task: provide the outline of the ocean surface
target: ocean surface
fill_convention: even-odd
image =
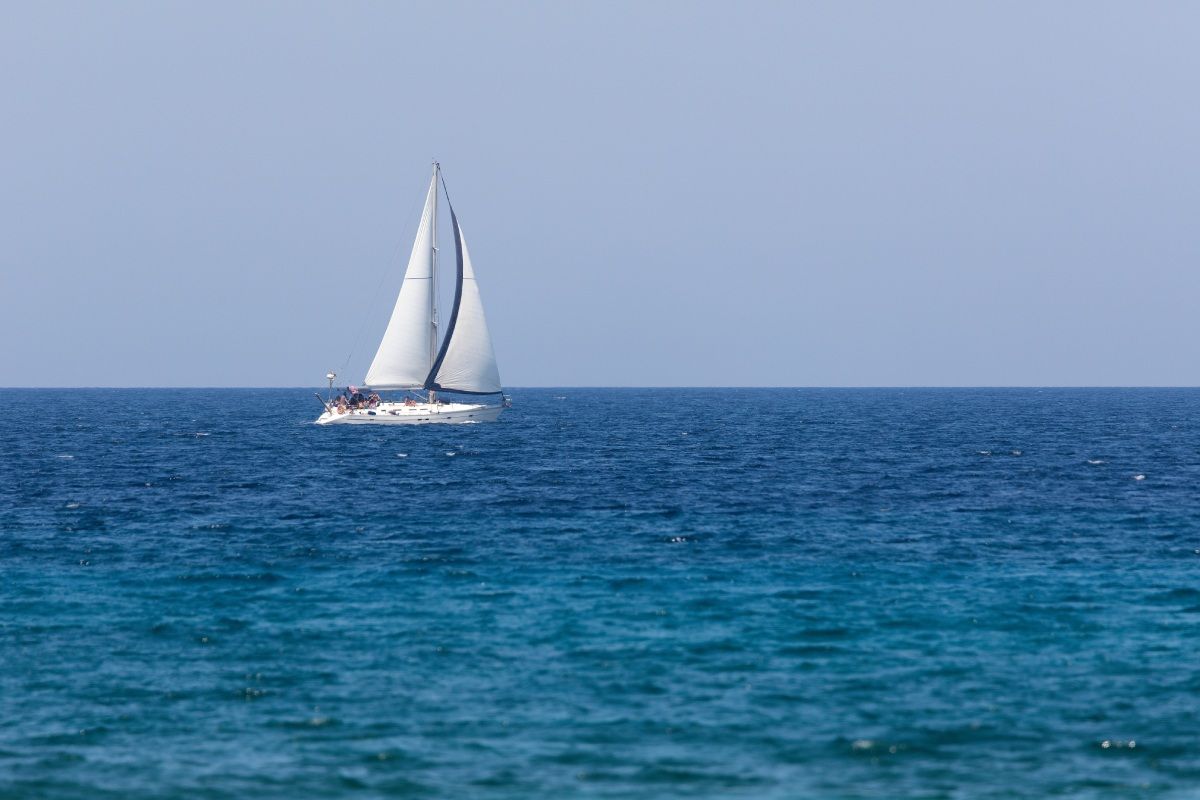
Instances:
[[[8,412],[0,418],[0,797],[7,798],[1110,798],[1200,798],[1200,390],[511,390],[514,406],[495,425],[319,429],[312,390],[3,390]]]

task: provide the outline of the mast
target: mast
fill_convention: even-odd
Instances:
[[[439,346],[438,335],[438,318],[437,313],[438,285],[437,281],[438,271],[437,214],[437,186],[440,173],[440,164],[435,160],[433,164],[433,197],[431,223],[432,233],[430,241],[432,270],[431,271],[431,329],[429,362],[431,370],[437,356]],[[429,404],[435,403],[436,398],[436,392],[430,390],[429,395]]]
[[[502,390],[494,352],[474,271],[459,222],[440,172],[440,164],[435,161],[407,268],[388,326],[366,376],[365,385],[378,389],[399,389],[409,391],[426,391],[429,402],[436,403],[438,394],[444,391],[471,394],[498,394]],[[436,238],[436,221],[439,192],[446,194],[454,238],[456,271],[453,303],[449,313],[443,341],[439,341],[437,267],[440,251]]]

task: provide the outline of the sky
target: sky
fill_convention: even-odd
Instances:
[[[352,382],[364,375],[402,280],[433,158],[440,161],[475,264],[504,383],[509,386],[863,386],[1200,385],[1200,47],[1200,4],[1160,2],[957,3],[584,2],[580,3],[9,3],[0,36],[0,386],[313,386],[332,368]]]

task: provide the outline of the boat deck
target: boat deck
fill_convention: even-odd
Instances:
[[[436,403],[418,402],[411,404],[400,402],[383,402],[372,408],[348,409],[341,413],[335,408],[323,414],[316,420],[317,424],[386,424],[455,423],[460,424],[495,420],[503,409],[504,405],[495,405],[460,403]]]

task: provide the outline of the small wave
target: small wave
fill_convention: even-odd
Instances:
[[[774,593],[773,597],[788,600],[800,600],[815,599],[820,597],[822,593],[820,589],[786,589]]]
[[[41,745],[74,745],[79,743],[80,738],[89,739],[100,737],[108,733],[109,729],[103,725],[93,727],[33,737],[30,742]]]
[[[1146,476],[1143,474],[1137,474],[1133,476],[1133,480],[1138,481],[1140,481],[1145,480]]]
[[[282,575],[270,572],[252,573],[231,573],[201,572],[199,573],[188,573],[179,575],[177,579],[184,582],[206,583],[225,582],[276,583],[285,580]]]
[[[445,455],[450,456],[454,456],[458,454],[454,451],[446,451]]]
[[[821,628],[808,628],[798,633],[799,637],[807,639],[842,639],[850,637],[852,633],[849,629],[842,627],[825,627]]]
[[[619,590],[643,585],[647,583],[647,579],[635,576],[627,577],[614,578],[608,581],[608,588],[615,590]]]
[[[338,720],[326,716],[318,715],[307,719],[299,720],[289,720],[277,721],[269,724],[275,727],[294,729],[319,728],[329,726],[335,726],[339,724]]]
[[[396,453],[396,457],[401,458],[407,458],[409,454],[405,453]]]
[[[1167,603],[1172,604],[1182,602],[1193,602],[1200,598],[1200,590],[1190,587],[1180,587],[1169,590],[1158,592],[1147,597],[1147,601],[1155,603]]]
[[[197,432],[193,435],[198,438],[202,437],[206,437],[212,435],[208,432]]]
[[[851,751],[858,753],[864,753],[873,755],[886,754],[894,755],[909,748],[905,744],[879,742],[869,739],[856,739],[851,744]]]
[[[1011,451],[1011,455],[1016,456],[1021,456],[1024,452],[1018,449],[1015,449]]]
[[[992,455],[992,451],[988,450],[980,450],[976,453],[983,456],[988,456]]]
[[[64,506],[68,509],[76,509],[80,507],[80,502],[69,502]]]
[[[1110,740],[1106,739],[1099,743],[1100,748],[1105,750],[1114,749],[1135,749],[1137,745],[1136,741],[1131,739],[1127,741],[1119,740]]]
[[[1087,459],[1087,463],[1091,465],[1098,465],[1106,463],[1106,461],[1102,459]]]
[[[73,460],[74,456],[70,454],[60,454],[56,456],[59,459],[69,460]]]

